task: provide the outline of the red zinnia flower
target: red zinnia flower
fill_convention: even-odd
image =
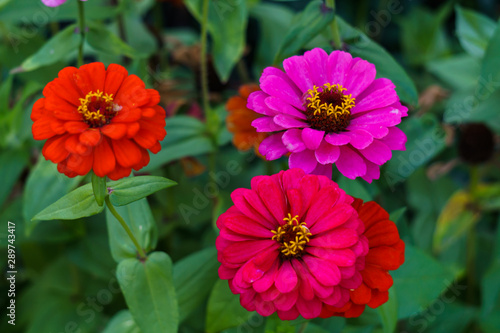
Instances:
[[[308,319],[318,317],[325,305],[341,308],[349,301],[349,290],[357,288],[363,283],[361,274],[368,249],[367,238],[363,236],[364,226],[352,204],[353,199],[326,176],[306,175],[302,169],[291,169],[272,176],[257,176],[252,179],[251,189],[236,189],[231,195],[234,205],[219,217],[216,223],[221,232],[216,241],[220,265],[219,278],[227,279],[232,292],[240,295],[241,305],[250,311],[256,311],[264,317],[276,312],[281,319],[294,320],[299,314]]]
[[[333,316],[353,317],[357,317],[361,315],[365,309],[365,305],[375,308],[387,302],[388,298],[388,291],[393,283],[392,278],[387,271],[397,269],[404,263],[404,257],[405,243],[400,239],[396,224],[389,220],[389,214],[381,207],[373,201],[364,203],[362,199],[355,199],[352,205],[358,213],[359,218],[363,221],[365,228],[364,236],[368,239],[369,245],[369,251],[365,258],[365,268],[361,272],[363,279],[362,284],[357,288],[350,291],[350,299],[348,303],[341,308],[328,305],[324,305],[322,310],[321,317],[325,318]]]
[[[148,150],[156,154],[161,148],[160,142],[165,136],[165,111],[158,105],[160,97],[156,90],[146,89],[143,81],[135,75],[129,75],[125,68],[116,64],[109,65],[106,71],[103,63],[90,63],[79,68],[67,67],[60,71],[58,77],[46,85],[43,91],[44,98],[39,99],[33,106],[31,118],[34,122],[32,129],[34,140],[47,140],[41,152],[46,159],[58,164],[58,170],[70,177],[87,174],[91,169],[99,177],[108,177],[115,180],[128,176],[132,168],[137,171],[149,163]]]

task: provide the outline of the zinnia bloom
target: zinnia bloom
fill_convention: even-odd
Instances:
[[[241,305],[249,311],[256,311],[264,317],[276,312],[283,321],[297,318],[299,314],[308,319],[318,317],[326,304],[340,309],[350,301],[349,290],[357,288],[363,283],[360,271],[364,268],[364,258],[368,251],[368,240],[363,236],[364,226],[352,204],[353,199],[326,176],[306,175],[303,170],[295,168],[270,176],[257,176],[252,179],[251,189],[236,189],[231,195],[234,205],[219,217],[217,223],[220,233],[216,241],[220,266],[219,273],[220,279],[227,279],[232,292],[240,295]]]
[[[261,90],[257,84],[247,84],[240,87],[238,96],[231,97],[226,104],[226,108],[229,114],[226,120],[228,129],[230,132],[234,133],[233,140],[234,146],[239,150],[244,151],[254,147],[256,153],[258,153],[258,148],[261,142],[267,137],[267,133],[258,133],[252,125],[252,121],[261,117],[260,115],[247,108],[247,100],[249,95],[253,92]]]
[[[68,0],[41,0],[43,4],[49,7],[57,7],[65,3]],[[86,0],[79,0],[82,1],[88,1]]]
[[[388,301],[388,290],[393,285],[393,280],[388,271],[397,269],[404,263],[404,257],[405,243],[400,239],[396,224],[389,220],[389,214],[381,207],[373,201],[364,203],[359,199],[355,199],[352,205],[356,210],[360,219],[364,222],[365,228],[364,236],[368,239],[369,245],[369,251],[365,258],[365,268],[361,272],[363,279],[362,284],[357,288],[350,291],[350,300],[344,307],[338,308],[325,304],[320,317],[326,318],[332,316],[357,317],[363,313],[366,305],[374,309]]]
[[[132,168],[137,171],[149,163],[148,150],[156,154],[161,148],[160,142],[165,136],[165,111],[158,105],[160,97],[156,90],[146,89],[143,81],[134,75],[129,75],[124,67],[114,64],[109,65],[107,71],[102,63],[91,63],[78,68],[68,67],[60,71],[58,77],[46,85],[43,91],[44,98],[39,99],[33,106],[31,118],[34,122],[32,129],[34,140],[47,140],[43,148],[42,153],[46,159],[58,164],[58,170],[70,177],[87,174],[91,169],[99,177],[108,177],[115,180],[128,176]]]
[[[259,132],[275,132],[260,144],[260,152],[269,160],[276,159],[290,152],[289,163],[290,168],[300,167],[307,173],[322,174],[331,177],[333,162],[344,176],[353,179],[359,176],[369,182],[380,177],[380,166],[391,158],[391,150],[405,150],[406,135],[394,125],[401,123],[401,117],[407,116],[407,108],[401,105],[393,83],[389,79],[381,78],[375,79],[376,71],[373,64],[342,51],[334,51],[329,55],[322,49],[316,48],[300,56],[291,57],[283,61],[284,71],[271,67],[265,69],[260,79],[261,90],[250,94],[247,107],[266,117],[255,119],[252,124]]]

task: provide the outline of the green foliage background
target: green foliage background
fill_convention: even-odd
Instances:
[[[64,66],[75,65],[81,36],[76,33],[77,0],[71,0],[58,8],[47,8],[37,0],[0,0],[0,267],[7,272],[8,221],[15,222],[16,270],[16,326],[7,324],[7,279],[0,280],[1,332],[55,333],[64,332],[144,333],[169,332],[303,332],[310,333],[333,332],[500,332],[500,181],[498,143],[500,128],[500,7],[496,1],[451,1],[383,0],[337,1],[337,12],[328,9],[322,1],[210,0],[208,20],[211,110],[201,111],[199,46],[203,1],[108,0],[90,0],[85,3],[87,30],[84,60],[122,64],[152,87],[159,89],[169,116],[161,152],[151,156],[151,163],[139,173],[152,175],[134,183],[134,177],[109,185],[117,190],[110,199],[128,223],[142,246],[150,253],[146,264],[135,259],[135,248],[108,209],[98,206],[92,198],[89,176],[70,179],[58,173],[55,166],[40,155],[43,143],[32,140],[30,113],[34,102],[42,96],[42,89]],[[393,157],[382,169],[381,178],[371,184],[334,175],[340,186],[353,196],[376,201],[390,212],[406,245],[406,263],[392,274],[394,282],[389,302],[375,310],[369,309],[358,319],[335,318],[282,322],[275,316],[265,318],[243,309],[224,281],[218,280],[215,219],[231,205],[229,194],[236,188],[249,186],[252,177],[288,168],[285,159],[267,163],[250,152],[239,152],[230,144],[231,134],[226,130],[224,102],[245,82],[257,82],[263,67],[280,64],[283,59],[317,46],[332,52],[330,25],[334,17],[339,27],[344,49],[375,64],[378,76],[392,79],[402,100],[411,110],[400,126],[408,137],[407,151],[393,153]],[[459,158],[458,144],[464,124],[485,123],[497,136],[497,148],[492,160],[473,167]],[[182,63],[177,55],[182,50],[194,58]],[[428,87],[438,87],[441,97],[431,92]],[[73,199],[64,196],[79,187]],[[42,211],[60,199],[58,206]],[[157,176],[175,180],[175,184]]]

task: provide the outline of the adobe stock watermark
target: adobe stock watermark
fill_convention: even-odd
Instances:
[[[448,280],[442,281],[448,287],[447,291],[438,298],[431,303],[427,308],[420,312],[412,314],[409,319],[409,324],[412,326],[416,326],[416,332],[420,333],[424,332],[428,327],[428,326],[436,320],[436,318],[444,312],[447,304],[452,304],[467,288],[467,286],[456,283],[456,281],[450,284]],[[407,333],[409,332],[403,331],[400,333]],[[415,332],[413,329],[412,332]]]

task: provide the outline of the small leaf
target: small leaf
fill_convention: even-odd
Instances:
[[[155,176],[141,176],[137,177],[131,177],[108,183],[107,185],[110,191],[109,199],[114,206],[123,206],[146,197],[158,191],[176,185],[177,183],[166,178]]]
[[[206,331],[209,333],[216,333],[228,328],[235,327],[244,323],[253,315],[253,312],[248,311],[240,305],[239,299],[238,295],[234,295],[229,288],[227,280],[218,280],[213,289],[208,302],[206,322]]]
[[[144,263],[134,258],[127,259],[120,262],[117,269],[117,278],[124,295],[127,304],[135,322],[136,322],[142,333],[177,333],[178,323],[179,319],[177,302],[172,275],[172,264],[171,260],[167,254],[163,252],[153,252],[147,258]]]
[[[91,184],[87,184],[74,190],[46,208],[32,218],[33,221],[40,220],[38,221],[59,219],[64,220],[72,220],[84,217],[88,217],[100,213],[104,208],[103,206],[99,206],[96,201],[92,189]]]
[[[116,207],[116,210],[125,221],[141,246],[147,253],[156,247],[157,239],[157,228],[149,205],[146,199],[142,199],[121,207]],[[118,262],[128,258],[135,258],[137,255],[137,250],[125,231],[118,221],[107,208],[106,211],[106,221],[108,230],[109,242],[113,259]]]
[[[113,316],[107,325],[103,332],[104,333],[141,333],[140,329],[135,322],[129,310],[122,310]]]
[[[499,58],[500,50],[500,21],[496,26],[496,28],[487,46],[483,59],[481,69],[481,73],[480,77],[484,80],[483,82],[479,81],[478,84],[477,89],[481,89],[480,91],[483,95],[485,90],[491,94],[493,88],[498,90],[499,83],[500,79],[500,56]],[[484,96],[480,99],[485,100]]]
[[[99,177],[92,173],[92,185],[93,193],[95,197],[96,201],[99,206],[103,206],[107,188],[106,187],[106,178],[104,177]]]
[[[480,58],[482,58],[489,41],[496,28],[496,23],[488,17],[472,10],[465,9],[458,5],[456,7],[456,27],[457,25],[456,33],[460,43],[465,50],[471,55]]]
[[[295,54],[312,39],[325,29],[325,28],[333,19],[335,15],[332,10],[324,5],[323,1],[316,0],[310,2],[304,10],[295,17],[290,30],[286,32],[284,39],[276,56],[274,62],[275,64],[281,62],[282,60]]]
[[[93,24],[89,24],[89,30],[87,36],[87,41],[92,47],[98,51],[104,52],[109,54],[120,55],[125,55],[131,58],[143,56],[142,54],[138,53],[131,47],[124,42],[117,36],[104,26],[96,23],[91,23]]]
[[[64,59],[78,48],[81,38],[79,34],[75,33],[76,25],[73,24],[58,33],[42,46],[36,53],[24,60],[19,69],[15,69],[14,71],[31,71],[41,67],[50,65]]]

